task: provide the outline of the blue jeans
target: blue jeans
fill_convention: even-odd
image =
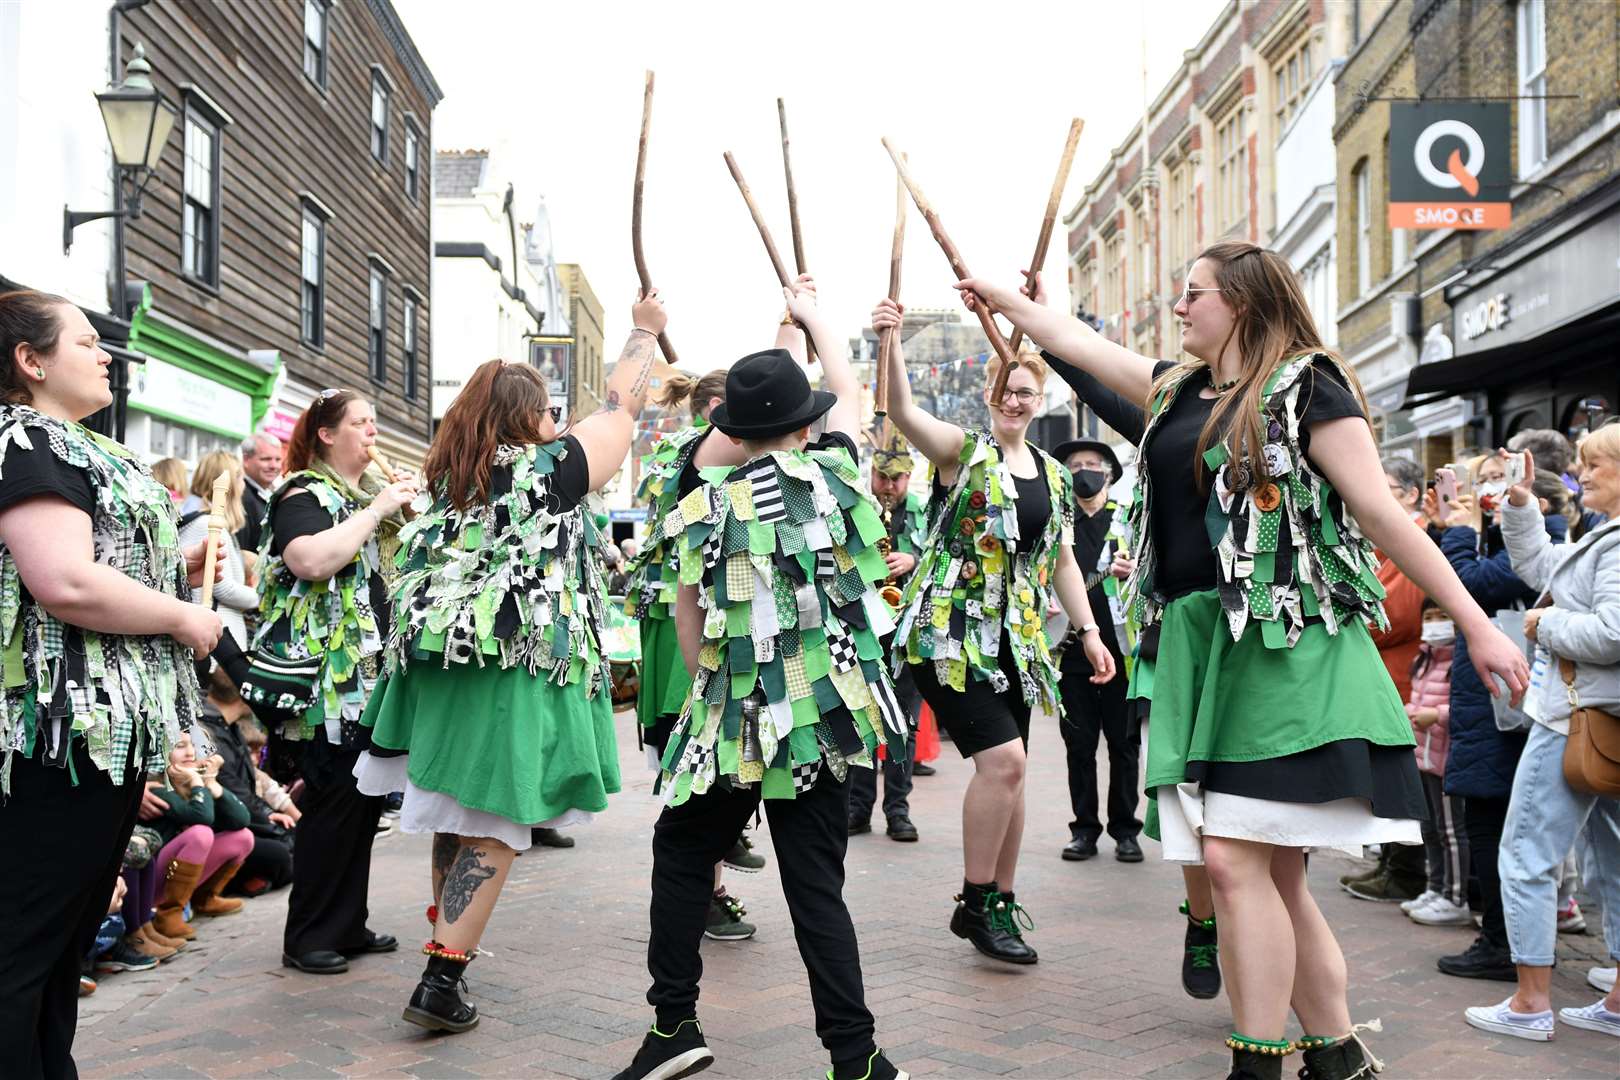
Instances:
[[[1533,725],[1516,771],[1508,815],[1501,840],[1498,863],[1508,939],[1513,961],[1524,966],[1553,967],[1556,949],[1557,897],[1562,864],[1583,829],[1587,843],[1585,874],[1588,888],[1597,895],[1603,907],[1604,935],[1611,956],[1620,961],[1620,801],[1574,792],[1563,779],[1562,761],[1567,738],[1538,723]]]

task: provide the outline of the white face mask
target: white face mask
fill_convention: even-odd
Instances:
[[[1433,620],[1423,622],[1421,630],[1422,642],[1431,645],[1445,645],[1452,644],[1455,639],[1454,623],[1449,620]]]

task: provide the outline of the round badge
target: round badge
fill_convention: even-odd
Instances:
[[[1234,495],[1240,496],[1246,493],[1253,483],[1252,472],[1247,464],[1240,462],[1227,464],[1223,469],[1225,488]]]
[[[1262,512],[1269,512],[1275,510],[1281,504],[1281,495],[1277,486],[1271,483],[1267,483],[1254,490],[1252,497],[1255,504]]]
[[[970,496],[970,506],[976,509],[982,507],[985,503],[985,494],[981,491],[973,491]]]
[[[977,563],[972,560],[966,560],[962,565],[960,573],[963,581],[972,581],[977,577],[979,569]]]
[[[1037,629],[1037,624],[1035,621],[1035,613],[1032,609],[1024,611],[1024,621],[1020,628],[1022,636],[1028,638],[1033,637]]]
[[[979,551],[988,555],[994,555],[999,551],[1000,545],[997,537],[986,535],[980,538],[977,545]]]
[[[976,521],[972,518],[963,518],[960,525],[960,532],[965,536],[970,536],[973,532],[976,526]]]
[[[962,556],[963,548],[961,542],[957,540],[953,540],[949,545],[948,549],[950,554],[953,558]]]
[[[1272,418],[1268,420],[1267,436],[1268,440],[1277,441],[1281,439],[1283,435],[1283,430],[1279,422],[1276,419]]]
[[[1285,448],[1280,443],[1269,443],[1264,446],[1263,455],[1268,475],[1275,477],[1286,475],[1290,470],[1289,456]]]

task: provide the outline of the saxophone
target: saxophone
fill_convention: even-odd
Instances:
[[[878,539],[877,545],[880,553],[887,557],[893,550],[892,531],[892,522],[893,508],[885,502],[882,517],[885,530],[885,535]],[[898,586],[895,576],[891,574],[880,589],[880,596],[891,609],[898,610],[902,597],[902,589]]]

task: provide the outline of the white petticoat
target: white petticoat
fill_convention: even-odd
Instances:
[[[1198,783],[1159,786],[1156,791],[1163,858],[1167,861],[1202,864],[1202,838],[1208,836],[1247,840],[1279,846],[1339,850],[1356,857],[1362,855],[1364,846],[1384,843],[1421,844],[1420,824],[1415,820],[1375,817],[1367,800],[1353,797],[1318,803],[1281,802],[1203,790]]]
[[[485,837],[497,840],[520,852],[531,847],[531,829],[538,827],[560,828],[589,823],[596,815],[587,811],[572,809],[550,820],[531,823],[517,823],[495,814],[467,807],[445,794],[420,788],[410,781],[407,771],[408,755],[377,757],[363,751],[353,771],[361,794],[376,796],[405,792],[398,828],[407,833],[444,833],[470,837]]]

